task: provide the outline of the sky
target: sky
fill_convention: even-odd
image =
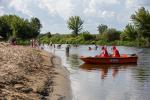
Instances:
[[[150,0],[0,0],[0,16],[4,15],[5,14],[15,14],[21,17],[29,19],[32,17],[36,17],[39,18],[43,26],[42,30],[40,31],[43,33],[47,32],[64,34],[71,33],[71,32],[72,31],[67,28],[67,20],[68,20],[70,16],[80,16],[83,21],[84,19],[83,30],[84,31],[88,31],[94,34],[98,33],[97,28],[98,25],[103,24],[107,25],[111,28],[115,28],[119,30],[123,30],[126,25],[131,21],[130,17],[138,8],[142,6],[146,8],[148,10],[150,10]]]

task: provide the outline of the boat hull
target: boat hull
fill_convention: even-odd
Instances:
[[[106,58],[100,57],[80,57],[80,59],[86,63],[91,64],[124,64],[133,63],[137,63],[137,61],[138,57],[136,56],[132,56],[128,57],[104,57]]]

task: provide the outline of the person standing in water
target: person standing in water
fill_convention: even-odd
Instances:
[[[95,50],[99,49],[98,48],[97,44],[96,46],[95,44]]]

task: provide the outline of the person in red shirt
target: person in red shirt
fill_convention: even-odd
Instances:
[[[113,52],[112,57],[120,57],[120,54],[118,50],[114,45],[112,49],[113,49]]]
[[[109,57],[107,50],[103,45],[102,49],[102,53],[101,51],[100,57]]]

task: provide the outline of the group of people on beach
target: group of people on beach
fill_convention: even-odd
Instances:
[[[117,48],[115,47],[117,46],[113,46],[112,49],[113,50],[112,54],[109,54],[107,50],[107,47],[106,46],[102,46],[101,51],[102,52],[98,55],[95,56],[98,57],[120,57],[120,54]]]
[[[40,44],[38,40],[34,39],[31,39],[30,42],[32,47],[34,48],[39,47]]]

